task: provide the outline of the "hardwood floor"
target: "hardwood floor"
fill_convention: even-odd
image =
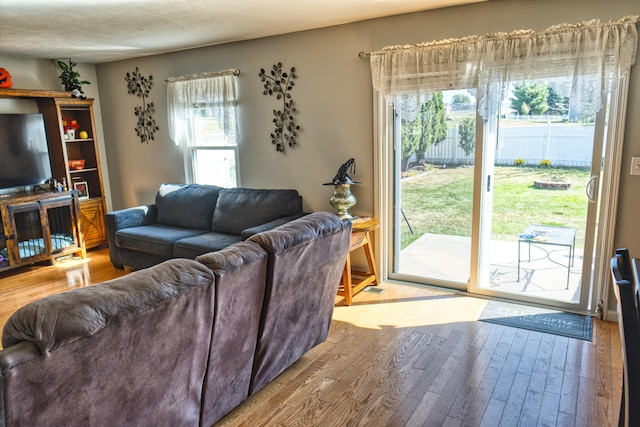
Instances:
[[[86,259],[75,259],[52,265],[36,265],[0,272],[0,331],[4,326],[7,320],[18,308],[30,302],[46,296],[76,288],[84,287],[124,275],[126,271],[114,269],[109,260],[108,249],[103,248],[87,252]]]
[[[218,422],[216,426],[480,426],[615,426],[619,407],[622,371],[620,340],[616,324],[595,320],[593,341],[589,342],[476,321],[487,301],[433,288],[386,283],[381,285],[382,293],[363,292],[354,297],[353,305],[349,307],[338,297],[328,340],[311,351],[276,379]],[[48,294],[103,281],[127,273],[112,268],[105,249],[89,252],[88,261],[71,261],[60,266],[34,267],[0,274],[0,328],[19,306]]]

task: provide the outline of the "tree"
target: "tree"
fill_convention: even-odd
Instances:
[[[537,115],[545,113],[549,109],[548,100],[548,86],[545,84],[537,84],[530,82],[526,82],[521,85],[516,87],[513,91],[513,97],[510,98],[511,104],[511,108],[519,114],[526,115]]]
[[[476,125],[474,117],[464,117],[461,121],[459,125],[459,134],[460,136],[459,147],[464,151],[467,158],[467,166],[468,164],[468,158],[473,152],[475,148],[475,131]]]
[[[443,96],[442,92],[436,92],[428,102],[422,105],[420,116],[422,127],[420,143],[416,151],[418,159],[422,159],[427,150],[433,145],[437,144],[445,139],[447,134],[446,116],[444,108]]]
[[[402,119],[401,122],[401,150],[402,154],[401,167],[402,172],[408,170],[408,163],[411,156],[418,148],[420,142],[421,128],[421,123],[418,119],[410,121]]]
[[[451,103],[454,104],[467,104],[471,102],[471,98],[467,95],[461,94],[457,94],[452,97]]]
[[[548,104],[549,108],[547,111],[548,114],[554,114],[561,115],[568,114],[569,110],[569,98],[565,96],[558,95],[552,87],[548,86]]]
[[[423,157],[427,150],[433,145],[443,141],[446,137],[447,132],[446,119],[444,108],[443,96],[441,92],[436,92],[430,100],[422,105],[418,117],[412,121],[402,120],[401,124],[402,128],[401,144],[402,156],[401,170],[407,170],[409,158],[415,153],[420,161]]]

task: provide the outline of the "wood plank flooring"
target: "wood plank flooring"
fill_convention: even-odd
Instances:
[[[328,340],[311,351],[272,382],[226,416],[215,426],[564,426],[613,426],[617,424],[622,372],[620,340],[616,323],[595,321],[593,342],[589,342],[476,321],[488,301],[433,288],[385,283],[381,294],[362,292],[355,297],[352,307],[345,306],[342,297],[338,297]],[[106,249],[89,252],[87,260],[73,261],[57,266],[36,266],[0,274],[0,328],[15,309],[45,295],[101,282],[127,273],[111,267]]]

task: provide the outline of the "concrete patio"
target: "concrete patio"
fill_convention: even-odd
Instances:
[[[583,258],[582,248],[575,249],[573,266],[570,267],[568,286],[567,281],[569,257],[568,247],[531,244],[531,262],[522,261],[520,267],[520,278],[518,282],[518,241],[490,241],[490,280],[483,288],[492,290],[568,302],[578,302]],[[398,273],[461,283],[467,283],[470,276],[470,263],[471,239],[466,237],[430,234],[425,234],[401,251]],[[521,259],[528,259],[527,244],[523,242]]]

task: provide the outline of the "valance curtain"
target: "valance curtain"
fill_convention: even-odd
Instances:
[[[171,78],[167,80],[167,93],[168,125],[170,137],[178,145],[186,146],[196,144],[193,135],[193,120],[195,113],[215,117],[220,127],[224,132],[225,143],[236,144],[237,130],[236,109],[237,99],[236,70],[227,70],[222,72],[202,74],[197,76]]]
[[[478,112],[485,118],[498,108],[499,99],[503,98],[510,82],[547,78],[552,88],[560,95],[569,97],[574,105],[579,105],[584,116],[594,114],[602,108],[607,91],[611,83],[629,70],[634,63],[637,49],[637,16],[629,16],[616,21],[601,23],[598,19],[572,25],[563,23],[541,32],[526,30],[436,41],[414,45],[386,47],[370,54],[370,61],[373,85],[380,94],[409,120],[414,119],[421,106],[434,92],[450,89],[477,88]],[[487,96],[490,85],[502,96]]]

